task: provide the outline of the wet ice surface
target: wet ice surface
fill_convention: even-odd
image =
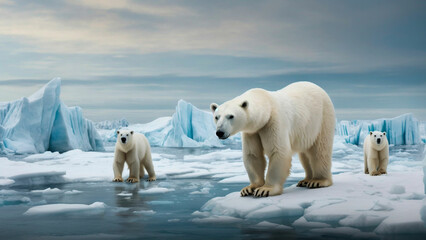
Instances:
[[[328,188],[311,190],[292,186],[305,175],[296,155],[294,156],[291,176],[286,182],[283,195],[264,199],[244,198],[239,197],[239,190],[249,183],[241,157],[240,146],[233,149],[208,148],[204,149],[153,148],[153,158],[158,180],[152,183],[142,182],[138,184],[111,183],[113,152],[83,152],[76,150],[61,154],[48,152],[29,156],[16,156],[11,159],[0,157],[0,239],[19,238],[45,239],[62,237],[66,238],[99,239],[130,239],[143,237],[199,239],[235,238],[288,237],[344,237],[367,238],[390,236],[405,238],[407,233],[413,238],[423,239],[425,235],[425,228],[420,216],[424,195],[422,164],[423,145],[391,148],[391,162],[386,176],[373,177],[363,174],[362,148],[344,143],[340,139],[336,139],[334,148],[333,161],[334,186]],[[125,168],[124,177],[129,173]]]

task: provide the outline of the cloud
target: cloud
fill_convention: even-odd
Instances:
[[[0,36],[11,38],[22,45],[15,52],[34,52],[48,54],[86,55],[91,54],[105,55],[109,57],[132,54],[147,55],[154,53],[181,52],[191,55],[219,55],[239,57],[251,57],[272,58],[301,64],[322,63],[324,66],[314,66],[289,68],[281,67],[269,73],[274,74],[301,72],[362,72],[383,68],[406,66],[423,66],[426,60],[424,42],[426,38],[421,25],[415,23],[426,19],[421,13],[425,3],[412,1],[405,3],[390,1],[384,4],[374,1],[361,4],[357,2],[313,1],[271,1],[265,2],[229,1],[188,1],[122,1],[80,0],[68,1],[39,2],[17,1],[12,4],[0,5]]]

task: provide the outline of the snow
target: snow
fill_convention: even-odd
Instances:
[[[106,205],[102,202],[95,202],[89,205],[85,204],[49,204],[38,206],[33,207],[27,210],[24,214],[24,215],[31,216],[39,215],[62,214],[70,214],[75,213],[79,214],[83,213],[85,214],[102,213],[106,207]]]
[[[336,124],[336,135],[345,136],[345,142],[357,145],[362,145],[364,138],[368,135],[370,131],[377,131],[386,132],[389,144],[398,145],[412,145],[419,144],[422,140],[421,134],[424,134],[424,125],[419,125],[419,121],[414,118],[412,114],[406,114],[390,119],[364,120],[341,121]]]
[[[392,194],[401,194],[405,193],[405,187],[400,185],[393,185],[390,190],[389,192]]]
[[[298,188],[294,185],[284,189],[283,195],[266,198],[240,197],[238,192],[231,193],[223,197],[217,197],[212,199],[205,204],[197,215],[207,218],[221,217],[225,216],[244,219],[274,219],[281,216],[291,216],[300,217],[292,223],[293,227],[320,228],[337,226],[331,231],[336,234],[348,234],[355,237],[359,232],[358,228],[368,227],[374,229],[375,234],[414,233],[422,233],[426,229],[420,216],[420,210],[423,205],[423,200],[411,199],[410,194],[414,193],[421,194],[424,199],[423,186],[419,184],[423,176],[422,172],[412,168],[412,172],[392,172],[386,175],[374,177],[361,173],[346,172],[334,176],[334,185],[330,187],[317,189]],[[313,232],[331,232],[326,229]],[[401,187],[406,190],[400,192]],[[394,192],[395,186],[398,190]]]
[[[0,103],[0,154],[16,154],[41,153],[49,150],[63,152],[74,149],[81,149],[87,151],[93,150],[98,151],[103,150],[103,143],[92,122],[83,117],[81,108],[77,107],[67,107],[60,99],[60,92],[61,80],[56,77],[31,96],[22,98],[11,102],[4,102]]]

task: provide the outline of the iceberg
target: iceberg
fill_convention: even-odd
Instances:
[[[151,145],[151,146],[168,147],[223,147],[228,144],[236,143],[241,140],[240,133],[226,140],[219,140],[215,134],[216,130],[212,114],[197,108],[190,103],[183,100],[179,100],[176,107],[176,111],[172,117],[165,117],[159,118],[149,123],[143,124],[137,124],[129,125],[127,128],[143,134],[147,137]],[[105,142],[116,142],[116,132],[119,128],[108,130],[98,129]]]
[[[396,145],[415,145],[421,143],[420,130],[418,120],[414,118],[412,114],[406,114],[390,119],[364,120],[344,121],[338,122],[336,126],[336,134],[345,137],[345,142],[357,145],[362,145],[364,138],[368,135],[370,131],[377,131],[386,132],[389,144]]]
[[[60,99],[60,94],[61,78],[54,78],[42,88],[32,95],[12,102],[0,103],[0,154],[19,154],[40,153],[48,150],[54,152],[54,151],[63,152],[75,149],[80,149],[86,151],[104,151],[103,142],[92,122],[83,117],[81,108],[77,107],[67,107]]]

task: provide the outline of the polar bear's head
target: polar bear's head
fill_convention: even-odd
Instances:
[[[386,133],[387,132],[374,131],[370,131],[370,139],[371,143],[374,148],[379,149],[385,146],[387,142]]]
[[[210,104],[210,108],[213,113],[214,120],[216,124],[216,135],[221,139],[226,139],[231,136],[243,130],[247,123],[247,111],[249,103],[245,100],[235,100],[233,101],[229,101],[219,106],[218,104],[214,103]]]
[[[118,130],[117,133],[117,143],[124,145],[131,145],[132,143],[134,132],[135,131],[125,130]]]

